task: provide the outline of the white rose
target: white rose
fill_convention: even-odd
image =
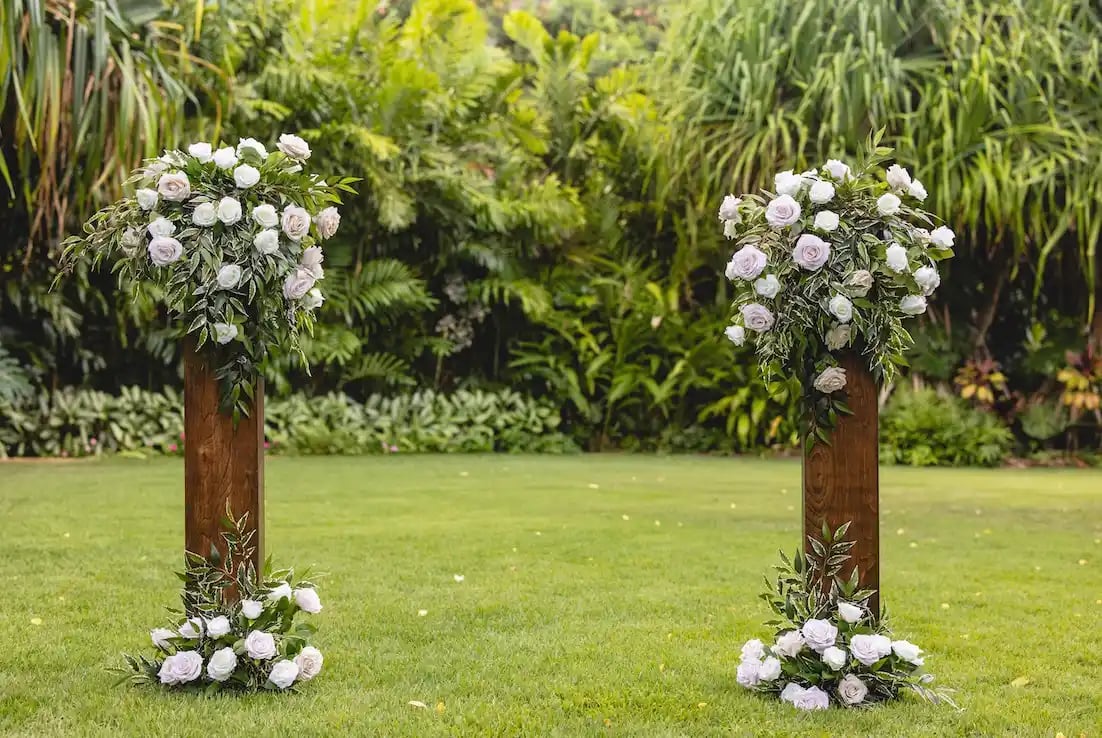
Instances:
[[[828,349],[832,351],[839,350],[849,345],[851,337],[851,327],[847,324],[836,323],[826,332],[825,341]]]
[[[262,159],[268,158],[268,153],[264,145],[255,139],[250,137],[250,138],[241,139],[237,147],[236,153],[239,158],[250,152]]]
[[[257,630],[254,630],[249,632],[245,639],[245,649],[249,657],[256,659],[268,659],[273,658],[276,654],[275,638],[269,633]]]
[[[217,207],[217,214],[220,221],[227,225],[232,225],[236,223],[241,219],[242,213],[242,208],[240,202],[234,198],[226,196],[220,200]]]
[[[830,244],[822,239],[812,234],[805,233],[800,236],[793,251],[793,260],[803,269],[809,271],[816,271],[826,264],[830,256]]]
[[[217,220],[217,211],[215,205],[210,202],[204,202],[197,205],[192,215],[192,223],[198,226],[207,227],[214,225]]]
[[[789,226],[798,221],[801,214],[800,205],[790,195],[782,195],[768,202],[765,218],[771,227],[778,228]]]
[[[157,266],[161,267],[166,266],[178,260],[182,254],[182,245],[177,239],[169,237],[159,237],[151,240],[148,246],[148,251],[152,262]]]
[[[901,659],[917,666],[921,666],[925,663],[921,655],[922,651],[919,647],[905,640],[900,640],[891,642],[892,651]]]
[[[742,201],[741,198],[736,197],[732,194],[729,194],[724,197],[719,209],[719,220],[724,222],[731,221],[738,222],[742,219],[738,209]]]
[[[906,249],[897,243],[892,243],[886,250],[885,260],[888,268],[897,273],[902,272],[908,268],[908,257]]]
[[[148,163],[143,170],[143,175],[149,179],[155,179],[161,174],[170,168],[170,163],[162,157]]]
[[[177,633],[165,628],[156,628],[150,631],[151,640],[156,647],[166,650],[171,646],[170,639],[177,637]]]
[[[276,253],[279,248],[279,240],[278,231],[271,229],[260,231],[254,238],[253,243],[256,249],[262,254],[268,255]]]
[[[238,285],[241,279],[242,273],[240,266],[233,264],[223,264],[219,270],[216,280],[220,288],[225,289],[233,289]]]
[[[751,244],[743,247],[733,255],[725,270],[726,277],[732,281],[740,279],[749,281],[755,279],[765,268],[767,261],[766,254]]]
[[[213,327],[215,335],[215,339],[218,344],[224,345],[236,339],[239,333],[239,329],[236,325],[224,323],[214,323]]]
[[[158,181],[157,191],[164,199],[175,202],[181,202],[187,199],[191,193],[190,183],[186,175],[182,172],[171,172],[161,175]]]
[[[804,184],[804,177],[801,175],[794,174],[792,170],[786,170],[775,175],[775,192],[779,195],[787,195],[792,196],[797,194]]]
[[[324,255],[320,247],[314,246],[304,250],[300,259],[301,266],[307,270],[317,280],[324,278],[324,272],[321,265],[324,259]]]
[[[860,297],[864,297],[872,287],[874,283],[873,275],[867,270],[857,270],[849,275],[846,281],[846,286],[849,287],[854,295]]]
[[[324,296],[318,288],[312,288],[302,299],[302,305],[305,310],[314,310],[318,308],[323,304],[325,299]]]
[[[294,661],[299,668],[298,678],[303,681],[310,680],[319,674],[323,665],[323,655],[317,648],[310,646],[305,646],[295,658]]]
[[[830,201],[835,195],[835,189],[834,185],[827,181],[817,181],[811,187],[809,191],[809,197],[812,203],[823,204]]]
[[[913,236],[920,244],[925,245],[929,244],[931,240],[931,233],[926,229],[917,227],[913,229]]]
[[[868,693],[868,688],[862,680],[853,674],[849,674],[844,677],[839,684],[837,690],[839,696],[844,703],[848,705],[856,705],[863,702]]]
[[[282,228],[285,234],[293,241],[300,241],[308,232],[311,220],[310,216],[306,210],[300,207],[291,205],[284,209],[282,216]]]
[[[261,602],[254,600],[243,600],[241,603],[241,609],[242,613],[247,619],[254,620],[260,617],[263,607]]]
[[[262,204],[252,209],[251,214],[252,220],[263,228],[273,228],[277,226],[279,222],[279,217],[275,208],[269,204]]]
[[[760,660],[765,657],[765,650],[764,645],[760,639],[753,639],[748,641],[741,647],[741,660]]]
[[[845,369],[838,367],[828,367],[821,372],[815,379],[813,383],[814,388],[822,393],[827,394],[842,390],[846,385],[846,376]],[[837,629],[831,626],[836,637]],[[809,623],[814,622],[828,622],[826,621],[809,621]],[[805,641],[809,635],[805,632]],[[816,642],[823,643],[822,638]],[[822,650],[814,646],[812,647],[816,650]],[[831,640],[829,645],[833,644],[833,638]],[[811,645],[810,639],[808,642]]]
[[[780,662],[777,658],[771,657],[767,657],[762,661],[758,672],[758,676],[761,681],[773,681],[779,677],[782,671]]]
[[[213,160],[217,167],[226,170],[232,169],[236,165],[238,160],[233,148],[229,147],[224,147],[217,150],[213,156]]]
[[[340,222],[340,215],[337,208],[330,206],[320,211],[315,221],[320,239],[326,239],[330,238],[337,232]]]
[[[217,682],[223,682],[227,680],[231,677],[237,666],[237,657],[232,647],[225,647],[216,651],[211,656],[207,668],[207,673],[210,678]]]
[[[299,672],[299,666],[293,661],[284,659],[278,662],[273,666],[268,679],[280,689],[286,689],[292,685],[298,676]]]
[[[131,248],[135,248],[139,246],[144,242],[144,238],[142,232],[138,229],[134,227],[129,227],[122,233],[121,242],[124,247]]]
[[[891,193],[886,193],[877,199],[877,209],[880,215],[887,216],[894,215],[899,211],[901,204],[900,198]]]
[[[159,200],[159,195],[157,191],[149,188],[140,188],[135,192],[139,207],[143,210],[150,211],[156,207]]]
[[[780,635],[772,649],[775,655],[791,658],[797,656],[804,647],[804,640],[799,630],[792,630]]]
[[[802,695],[805,689],[796,683],[794,682],[789,682],[783,689],[780,694],[780,699],[784,702],[793,703],[798,696]]]
[[[313,588],[299,588],[294,590],[293,594],[295,602],[299,608],[308,613],[315,614],[319,613],[323,609],[319,597]]]
[[[292,599],[292,591],[289,585],[285,581],[269,592],[267,596],[268,600],[273,601],[278,601],[282,599]]]
[[[283,293],[286,299],[291,300],[298,300],[303,298],[314,286],[316,280],[309,270],[303,267],[298,267],[288,275],[284,283],[283,289]]]
[[[870,666],[891,653],[892,649],[890,639],[880,635],[854,635],[850,641],[850,651],[857,660],[866,666]]]
[[[935,266],[922,266],[913,273],[914,280],[923,291],[924,295],[931,296],[940,284],[940,276]]]
[[[945,226],[939,226],[930,233],[930,241],[936,245],[943,248],[950,248],[954,245],[955,233],[949,228]]]
[[[829,708],[829,697],[827,693],[815,686],[811,686],[804,690],[799,694],[794,696],[792,700],[793,707],[803,710],[821,710]]]
[[[207,621],[206,626],[208,635],[213,638],[218,638],[229,633],[231,629],[229,621],[225,616],[217,616]]]
[[[234,169],[233,176],[237,187],[243,189],[249,188],[257,184],[260,179],[260,172],[254,167],[247,164],[242,164]]]
[[[745,343],[746,333],[743,326],[735,325],[726,327],[724,332],[726,337],[737,346],[741,346]]]
[[[920,201],[924,201],[928,197],[928,192],[922,183],[915,178],[908,187],[908,193],[913,197]]]
[[[847,323],[851,320],[853,311],[852,303],[845,295],[837,294],[829,301],[828,306],[830,313],[836,317],[841,323]]]
[[[734,239],[738,234],[738,222],[731,220],[723,222],[723,234],[728,239]]]
[[[813,227],[818,230],[826,232],[832,232],[838,228],[839,224],[839,217],[834,211],[824,210],[817,213],[813,222]]]
[[[307,142],[299,136],[290,134],[281,134],[276,147],[289,158],[297,160],[303,160],[308,159],[311,155],[311,150]]]
[[[780,290],[780,283],[774,274],[769,274],[764,277],[757,279],[754,283],[755,292],[759,295],[768,299],[774,299]]]
[[[206,163],[211,161],[213,157],[213,151],[211,143],[206,142],[197,142],[188,146],[188,153],[202,163]]]
[[[147,230],[150,236],[156,238],[162,238],[172,236],[176,230],[175,224],[171,221],[163,217],[158,217],[147,226]]]
[[[840,618],[846,622],[851,624],[859,622],[862,618],[864,613],[863,609],[857,605],[839,600],[838,607],[838,614]]]
[[[902,298],[900,302],[900,311],[907,315],[918,315],[924,313],[927,308],[927,301],[925,296],[917,295],[909,295]]]
[[[821,657],[822,661],[830,668],[835,671],[842,669],[848,660],[845,650],[832,646],[823,650]]]
[[[741,662],[738,667],[736,673],[736,680],[739,685],[748,689],[756,686],[760,682],[760,678],[759,674],[762,662],[752,659],[748,659]]]
[[[831,177],[838,181],[844,181],[850,178],[851,174],[851,170],[849,166],[841,161],[836,159],[829,159],[823,167]]]
[[[912,181],[909,172],[895,163],[887,169],[886,175],[886,179],[889,185],[895,190],[904,191],[910,187]]]
[[[761,333],[769,330],[773,325],[775,320],[773,314],[764,306],[757,303],[751,303],[742,307],[741,312],[745,327],[756,332]]]
[[[195,651],[183,651],[167,657],[163,663],[158,673],[161,684],[172,685],[181,684],[193,681],[201,676],[203,660],[201,655]]]
[[[187,620],[180,626],[179,631],[180,635],[189,639],[196,639],[200,637],[204,631],[204,624],[201,618],[195,617]]]

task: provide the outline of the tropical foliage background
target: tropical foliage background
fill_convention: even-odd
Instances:
[[[517,392],[534,406],[558,408],[555,447],[743,451],[791,447],[796,440],[794,389],[770,395],[749,354],[722,340],[729,297],[721,269],[729,255],[714,218],[722,194],[752,190],[778,169],[852,156],[871,132],[882,128],[897,160],[929,184],[929,205],[961,235],[943,290],[916,330],[909,375],[885,393],[884,456],[903,463],[998,463],[1008,456],[1089,457],[1102,441],[1102,308],[1099,299],[1102,180],[1102,16],[1096,4],[1059,0],[493,0],[307,0],[241,0],[11,0],[0,6],[0,189],[0,454],[29,452],[11,439],[47,434],[32,453],[94,453],[113,416],[73,426],[62,413],[73,397],[113,396],[102,407],[126,406],[124,388],[168,394],[180,386],[180,344],[157,304],[124,302],[110,274],[86,273],[52,291],[60,240],[99,206],[117,197],[127,170],[165,145],[299,131],[313,143],[317,170],[362,177],[358,195],[345,202],[341,232],[327,251],[328,299],[307,351],[317,367],[310,377],[289,363],[266,368],[273,394],[303,393],[300,405],[334,392],[356,407],[378,394],[413,407],[424,400],[418,392]],[[341,439],[310,438],[312,447],[343,449]]]

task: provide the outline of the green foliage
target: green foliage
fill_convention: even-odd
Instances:
[[[1013,435],[996,415],[968,406],[953,396],[944,396],[930,389],[914,390],[899,389],[894,393],[881,418],[880,437],[880,456],[882,462],[921,466],[995,466],[1007,458],[1013,449]]]
[[[574,444],[559,431],[560,413],[551,403],[532,399],[510,390],[492,392],[461,390],[447,395],[430,391],[387,397],[374,394],[361,403],[336,392],[319,398],[302,395],[266,399],[266,435],[272,452],[306,454],[363,454],[397,452],[535,452],[562,453],[576,450]],[[160,393],[125,387],[118,396],[71,388],[12,404],[0,400],[0,456],[80,456],[117,453],[136,455],[181,453],[185,442],[181,395],[170,389]]]

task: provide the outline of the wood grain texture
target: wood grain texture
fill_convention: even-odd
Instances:
[[[263,380],[257,381],[255,402],[250,416],[241,418],[236,427],[231,416],[219,412],[219,383],[201,354],[197,354],[190,345],[185,348],[185,549],[207,557],[213,542],[224,556],[225,550],[220,521],[226,513],[227,504],[235,517],[248,513],[248,523],[256,531],[254,564],[259,568],[263,559],[263,463],[264,419]]]
[[[819,443],[805,453],[803,467],[803,514],[804,546],[809,549],[808,534],[820,539],[823,520],[833,529],[848,521],[852,522],[846,538],[856,542],[853,553],[862,586],[879,590],[878,417],[878,387],[858,353],[847,353],[839,357],[839,364],[846,370],[848,403],[854,415],[840,417],[831,437],[831,445]],[[869,602],[873,612],[879,612],[879,593]],[[848,565],[843,572],[847,577],[852,569]]]

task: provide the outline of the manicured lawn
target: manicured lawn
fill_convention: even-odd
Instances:
[[[0,464],[0,559],[3,563],[0,630],[0,735],[349,736],[967,736],[1101,735],[1102,714],[1102,473],[1081,471],[965,471],[884,469],[882,476],[883,587],[897,634],[923,646],[939,684],[956,688],[963,713],[909,699],[885,709],[806,714],[743,692],[733,682],[739,647],[746,638],[768,635],[759,624],[768,614],[755,596],[778,548],[798,545],[799,463],[680,457],[397,457],[271,459],[267,468],[268,547],[278,561],[324,570],[318,644],[326,654],[325,671],[299,695],[201,698],[112,686],[118,652],[146,647],[148,631],[176,599],[174,576],[182,540],[182,465],[178,460]]]

